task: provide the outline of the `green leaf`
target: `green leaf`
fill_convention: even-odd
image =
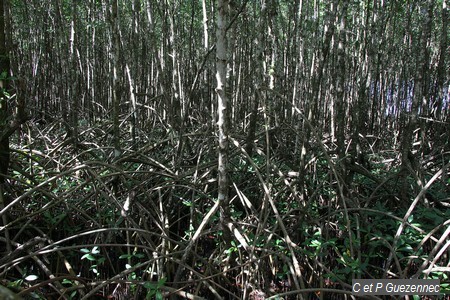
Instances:
[[[159,291],[158,290],[155,296],[156,300],[163,300],[163,296],[161,292]]]
[[[190,207],[192,206],[192,201],[188,200],[183,200],[182,202],[185,206]]]
[[[143,286],[145,287],[143,288],[149,289],[153,289],[155,286],[153,283],[149,282],[145,282]]]
[[[406,245],[398,249],[398,251],[411,252],[413,252],[413,248],[409,245]]]
[[[84,259],[88,259],[90,261],[94,261],[97,259],[91,254],[89,253],[84,255],[80,258],[83,260]]]
[[[164,285],[166,283],[167,279],[168,278],[161,278],[158,282],[158,287],[160,287]]]
[[[18,279],[18,280],[8,283],[7,286],[9,288],[18,288],[22,285],[23,281],[22,279]]]
[[[317,240],[313,240],[310,245],[311,247],[318,248],[320,247],[322,243],[321,242]]]

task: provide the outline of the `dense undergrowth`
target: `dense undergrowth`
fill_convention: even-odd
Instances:
[[[140,131],[134,143],[128,132],[123,131],[123,153],[115,158],[108,124],[81,127],[76,143],[56,122],[47,125],[29,123],[14,142],[9,180],[4,188],[9,206],[1,212],[7,214],[8,224],[1,229],[0,279],[2,284],[14,290],[24,299],[161,299],[165,297],[199,299],[340,299],[351,293],[351,280],[355,278],[439,278],[442,292],[449,292],[449,197],[450,193],[448,164],[450,157],[448,141],[442,139],[425,154],[416,152],[414,170],[402,170],[399,152],[390,148],[388,136],[377,137],[377,142],[364,138],[365,164],[359,164],[350,160],[343,165],[334,155],[336,147],[331,140],[311,140],[307,145],[307,165],[299,171],[299,155],[294,140],[298,133],[288,126],[278,129],[270,138],[275,142],[267,147],[265,142],[269,132],[258,134],[253,155],[248,157],[243,147],[245,138],[233,134],[230,150],[231,208],[229,217],[234,225],[231,244],[225,242],[218,214],[208,215],[215,204],[217,185],[215,134],[213,128],[186,129],[182,136],[168,128],[153,129],[148,135]]]

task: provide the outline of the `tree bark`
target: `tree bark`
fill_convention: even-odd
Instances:
[[[218,102],[217,103],[217,109],[218,121],[217,120],[218,135],[218,198],[221,208],[221,212],[220,217],[224,232],[224,238],[226,242],[231,242],[231,236],[226,228],[225,224],[226,220],[229,216],[229,201],[228,162],[228,101],[226,93],[226,82],[227,50],[227,41],[226,32],[229,1],[227,0],[219,0],[217,4],[217,9],[218,13],[217,17],[216,46],[216,77],[217,83],[216,90]]]
[[[113,133],[114,155],[115,159],[119,157],[121,153],[120,137],[119,118],[120,110],[121,88],[120,86],[121,82],[118,71],[120,64],[120,38],[119,34],[118,11],[118,0],[112,0],[112,9],[110,17],[111,26],[112,32],[113,66],[113,85],[112,89],[113,101]]]
[[[72,18],[70,28],[69,46],[70,72],[70,85],[70,91],[68,91],[69,99],[71,99],[70,119],[71,132],[73,140],[74,146],[77,146],[78,138],[79,109],[80,105],[80,98],[81,96],[78,90],[79,84],[78,80],[79,76],[77,73],[77,54],[76,56],[78,40],[77,33],[78,30],[77,25],[77,4],[75,0],[72,0]]]
[[[435,100],[433,113],[437,120],[441,120],[441,116],[443,108],[444,90],[444,86],[446,75],[445,66],[446,60],[447,54],[446,56],[448,41],[448,8],[445,0],[444,0],[442,7],[442,19],[441,34],[439,50],[439,58],[437,68],[437,82],[434,94],[434,98]]]
[[[2,133],[0,141],[0,184],[4,182],[5,178],[2,176],[7,174],[10,156],[9,143],[9,138],[10,134],[5,134],[8,130],[9,125],[8,114],[8,78],[10,75],[10,69],[9,52],[6,46],[5,17],[4,5],[5,0],[1,0],[0,3],[0,128]]]
[[[10,74],[10,67],[9,52],[6,46],[5,17],[5,0],[0,0],[0,128],[1,132],[0,143],[0,212],[8,204],[5,198],[4,191],[5,178],[4,175],[7,175],[10,160],[9,137],[13,132],[9,133],[10,129],[8,117],[8,103],[9,99],[8,90],[8,82]],[[5,228],[4,234],[6,242],[6,248],[9,254],[12,250],[9,233],[7,228]],[[2,214],[2,225],[6,227],[8,223],[8,219],[6,214]]]

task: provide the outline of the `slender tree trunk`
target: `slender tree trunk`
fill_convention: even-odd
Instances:
[[[437,120],[441,120],[441,116],[443,108],[443,103],[444,93],[443,95],[444,88],[444,84],[446,76],[445,65],[445,59],[449,56],[445,53],[449,51],[447,50],[448,38],[448,10],[446,0],[444,0],[442,7],[442,25],[439,52],[439,59],[437,69],[437,82],[435,90],[434,103],[434,108],[433,113]]]
[[[182,126],[183,117],[183,113],[181,105],[183,104],[183,91],[181,79],[180,74],[180,59],[178,51],[178,46],[176,42],[177,36],[176,37],[175,20],[175,13],[179,8],[177,4],[175,4],[170,8],[173,10],[168,18],[169,22],[170,30],[170,38],[169,38],[171,50],[171,69],[172,73],[171,88],[173,92],[170,103],[171,105],[169,112],[169,120],[171,120],[172,125],[178,132]]]
[[[4,0],[0,1],[0,126],[2,133],[0,141],[0,173],[6,175],[8,170],[10,153],[9,148],[9,135],[4,136],[4,132],[7,130],[8,124],[8,98],[7,94],[8,90],[8,79],[10,72],[10,67],[9,54],[6,45],[5,18],[4,4]],[[0,177],[1,182],[5,181],[4,180],[3,176]]]
[[[70,90],[68,91],[68,95],[72,102],[70,113],[70,123],[72,136],[74,145],[77,146],[78,134],[78,122],[79,114],[78,112],[80,104],[80,95],[78,91],[77,60],[76,54],[77,40],[77,7],[76,0],[72,0],[72,16],[69,43],[70,71],[69,69],[70,86]]]
[[[208,23],[209,20],[208,19],[207,13],[206,0],[202,0],[202,4],[203,22],[203,32],[204,46],[204,50],[208,52],[209,44]]]
[[[216,90],[218,102],[217,103],[217,111],[218,119],[217,123],[218,129],[218,146],[219,150],[218,157],[218,200],[221,206],[221,213],[220,217],[224,232],[224,239],[228,244],[231,240],[231,236],[225,225],[226,220],[229,216],[229,196],[228,167],[228,101],[226,93],[226,78],[227,56],[228,52],[227,45],[226,31],[228,15],[229,0],[219,0],[217,4],[217,9],[218,13],[217,17],[216,46],[216,77],[217,83]]]
[[[112,9],[110,19],[112,32],[113,64],[113,85],[112,89],[113,101],[113,133],[114,155],[115,158],[119,157],[121,153],[120,136],[119,119],[120,109],[121,89],[120,85],[121,83],[120,78],[118,73],[118,69],[120,69],[120,39],[119,35],[118,12],[118,0],[112,0]]]
[[[426,49],[422,48],[426,43],[426,24],[424,29],[419,30],[417,45],[412,45],[414,50],[414,46],[418,47],[418,53],[416,54],[415,75],[413,89],[413,93],[411,97],[411,108],[406,107],[405,110],[406,118],[406,122],[402,137],[402,148],[401,155],[402,171],[401,175],[402,183],[402,200],[406,202],[409,196],[407,192],[408,190],[408,183],[406,179],[408,175],[414,176],[419,186],[423,184],[422,183],[416,172],[418,171],[416,164],[416,156],[412,153],[413,133],[420,124],[418,118],[420,112],[421,102],[424,96],[424,86],[425,86],[423,70],[426,63]],[[433,0],[429,0],[428,3]]]
[[[257,123],[257,119],[259,103],[265,103],[263,98],[266,93],[261,91],[266,88],[264,80],[264,53],[266,41],[265,37],[266,25],[266,20],[267,4],[265,0],[261,1],[261,8],[260,15],[257,27],[258,31],[258,35],[256,41],[255,62],[256,66],[254,70],[255,83],[253,107],[249,106],[252,110],[251,112],[250,119],[247,136],[246,144],[246,152],[251,158],[253,149],[256,131]]]
[[[136,145],[136,127],[139,122],[139,118],[137,108],[137,104],[135,95],[136,91],[137,83],[134,79],[132,71],[134,71],[134,74],[138,74],[141,67],[140,61],[141,57],[137,54],[131,56],[132,62],[125,61],[125,69],[128,81],[129,89],[130,104],[131,116],[130,129],[132,140],[132,144],[134,148]],[[132,39],[131,44],[133,45],[133,49],[139,49],[139,29],[141,24],[140,19],[141,5],[139,0],[134,0],[132,7],[133,16],[131,38]],[[144,59],[142,56],[142,60]]]
[[[326,19],[327,24],[324,29],[324,35],[322,45],[321,53],[313,56],[311,63],[311,70],[310,74],[311,82],[309,89],[307,93],[309,101],[304,104],[307,113],[306,118],[308,119],[302,121],[302,132],[304,132],[304,136],[301,148],[299,170],[299,184],[302,190],[301,192],[304,196],[305,169],[306,165],[307,152],[306,148],[310,141],[311,133],[310,127],[306,123],[315,124],[316,117],[315,119],[314,103],[311,101],[319,101],[322,88],[324,75],[330,54],[331,43],[334,32],[335,26],[332,26],[332,20],[335,15],[335,8],[334,4],[330,4],[330,10]],[[334,139],[334,116],[332,112],[331,121],[331,138]],[[318,9],[315,14],[319,14]],[[333,105],[332,103],[331,108],[332,109]]]
[[[419,99],[419,115],[423,117],[419,119],[420,135],[420,149],[419,151],[422,158],[425,153],[430,151],[427,145],[430,137],[427,136],[431,123],[424,121],[429,116],[431,112],[429,104],[430,98],[430,82],[431,80],[429,63],[430,59],[430,45],[432,36],[432,32],[434,9],[434,0],[427,1],[426,14],[424,24],[423,34],[420,47],[421,51],[420,64],[421,64],[418,68],[422,83],[421,99]],[[422,186],[423,179],[419,178],[420,186]],[[421,170],[415,170],[419,172]],[[420,173],[419,177],[421,177]]]
[[[336,98],[335,102],[336,108],[336,131],[338,159],[341,163],[343,174],[345,174],[345,164],[344,162],[346,154],[345,138],[346,116],[346,107],[345,109],[346,99],[345,87],[346,81],[346,64],[345,53],[346,33],[345,31],[347,8],[348,3],[345,1],[342,8],[339,27],[338,25],[338,39],[337,56],[336,81]]]
[[[8,134],[9,129],[8,106],[9,97],[8,96],[8,79],[10,72],[9,52],[6,46],[5,17],[5,11],[4,9],[6,0],[0,0],[0,128],[1,132],[0,141],[0,212],[8,204],[5,198],[4,191],[5,177],[2,175],[7,175],[10,157],[9,140],[10,133]],[[6,247],[8,252],[11,252],[11,245],[9,241],[9,231],[6,229],[4,233],[6,241]],[[7,214],[2,214],[2,225],[6,226],[8,222]]]

